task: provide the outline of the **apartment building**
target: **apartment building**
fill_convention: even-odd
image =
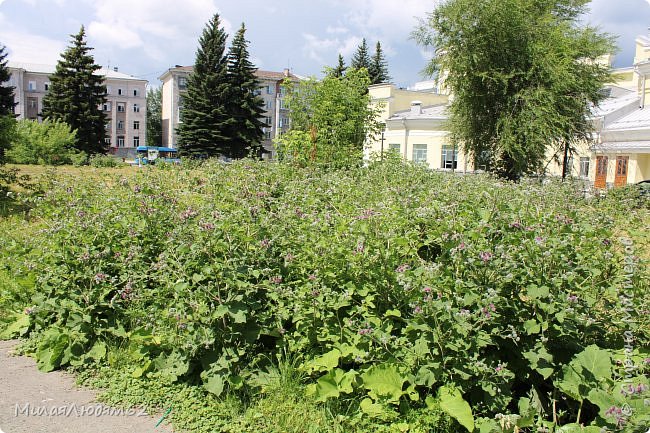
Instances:
[[[259,81],[259,86],[258,94],[263,98],[265,111],[263,120],[267,125],[264,129],[264,138],[262,145],[269,153],[272,158],[274,150],[272,142],[275,138],[288,129],[289,125],[289,116],[284,100],[285,92],[282,83],[288,78],[296,82],[302,78],[293,74],[287,69],[282,72],[276,72],[259,70],[255,73]],[[187,86],[187,79],[193,70],[193,66],[185,66],[177,65],[171,68],[158,78],[162,81],[162,119],[163,141],[162,146],[174,148],[178,146],[176,129],[181,121],[180,114],[183,103],[183,96]]]
[[[111,69],[104,68],[96,72],[105,78],[105,84],[107,88],[107,101],[101,108],[105,112],[107,120],[106,127],[106,144],[111,153],[121,156],[130,156],[135,153],[135,148],[140,145],[144,145],[146,141],[146,94],[147,80],[139,79],[119,72],[117,68]],[[41,115],[43,107],[43,98],[49,89],[50,77],[55,71],[55,65],[34,64],[9,62],[8,67],[11,74],[9,85],[15,88],[14,92],[16,105],[15,112],[19,119],[31,119],[41,121]]]

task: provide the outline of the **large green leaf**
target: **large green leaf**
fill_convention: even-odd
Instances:
[[[455,388],[444,386],[438,390],[438,398],[441,409],[455,419],[470,432],[474,431],[475,425],[470,405],[464,400],[460,392]]]
[[[323,371],[329,371],[333,369],[338,366],[339,360],[341,356],[341,352],[337,349],[334,349],[316,358],[307,364],[307,369],[310,371],[314,371],[318,372]]]
[[[373,366],[362,375],[364,387],[369,390],[369,394],[373,399],[377,400],[381,398],[386,398],[392,402],[397,402],[403,394],[402,388],[405,380],[394,365],[386,364]]]
[[[611,379],[612,371],[612,364],[610,352],[600,349],[597,345],[592,345],[587,347],[584,351],[578,354],[571,363],[581,367],[584,370],[588,371],[596,380]]]
[[[207,382],[204,383],[203,387],[208,391],[213,394],[217,396],[221,395],[224,389],[224,382],[222,376],[217,374],[213,374],[215,375],[210,376]]]
[[[356,376],[356,372],[352,370],[347,372],[338,368],[331,371],[327,374],[319,379],[316,384],[315,393],[317,400],[324,401],[330,398],[337,398],[341,393],[348,394],[353,392],[352,384]]]

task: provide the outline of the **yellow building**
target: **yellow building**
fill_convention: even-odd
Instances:
[[[426,164],[433,169],[468,171],[474,169],[459,149],[457,144],[449,141],[445,125],[447,119],[446,110],[449,100],[449,95],[439,93],[433,82],[418,84],[413,90],[399,89],[390,83],[371,86],[369,90],[373,102],[380,107],[379,119],[386,125],[382,134],[367,142],[366,157],[380,156],[390,152],[395,152],[401,155],[407,160]]]

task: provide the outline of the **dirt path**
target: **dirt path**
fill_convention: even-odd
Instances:
[[[156,428],[160,415],[154,417],[142,414],[140,410],[122,411],[122,413],[96,402],[94,392],[76,387],[73,377],[61,372],[44,373],[37,370],[35,361],[29,357],[11,356],[10,352],[17,345],[17,341],[0,341],[0,433],[34,433],[38,432],[59,433],[172,433],[173,429],[162,424]]]

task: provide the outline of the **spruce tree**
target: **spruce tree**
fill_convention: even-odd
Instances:
[[[16,125],[14,114],[14,109],[15,105],[14,98],[14,86],[3,85],[10,79],[10,74],[8,69],[6,60],[7,54],[4,46],[0,45],[0,164],[4,162],[4,153],[11,143],[14,133]]]
[[[160,146],[162,142],[162,89],[160,88],[150,88],[147,93],[146,116],[146,144],[149,146]]]
[[[76,148],[89,154],[106,153],[105,136],[105,125],[107,120],[101,108],[106,101],[106,88],[104,84],[104,78],[96,73],[101,67],[95,64],[94,59],[90,52],[93,48],[86,46],[85,31],[83,25],[78,34],[72,36],[71,45],[62,53],[54,74],[50,76],[50,87],[43,100],[43,118],[55,121],[62,121],[68,124],[72,129],[77,131]]]
[[[343,57],[339,52],[338,57],[338,63],[336,67],[331,70],[330,75],[337,78],[342,78],[345,74],[345,72],[347,68],[344,61]]]
[[[366,68],[368,71],[370,68],[371,60],[368,51],[367,43],[365,38],[364,38],[354,54],[351,61],[351,67],[357,69]]]
[[[14,87],[7,85],[4,84],[10,80],[11,75],[8,69],[6,57],[7,58],[6,47],[0,44],[0,116],[10,115],[14,115],[14,108],[16,104],[14,101]]]
[[[231,94],[227,71],[228,65],[225,47],[227,36],[221,25],[219,15],[215,14],[205,27],[199,41],[193,73],[188,76],[187,89],[181,114],[182,122],[178,128],[179,142],[179,149],[182,154],[194,156],[212,156],[227,155],[231,146],[227,135],[230,128],[233,123],[227,110]]]
[[[229,156],[233,158],[242,158],[249,154],[261,157],[262,149],[261,142],[263,138],[263,128],[266,124],[261,120],[264,113],[264,101],[258,94],[260,85],[255,75],[256,67],[250,62],[245,33],[246,29],[243,23],[234,38],[228,54],[228,77],[230,81],[230,87],[231,95],[228,110],[229,114],[234,121],[228,130],[230,146]]]
[[[372,57],[369,69],[369,73],[371,81],[371,84],[380,84],[389,82],[390,78],[388,74],[388,66],[379,40],[376,45],[376,50],[374,56]]]

